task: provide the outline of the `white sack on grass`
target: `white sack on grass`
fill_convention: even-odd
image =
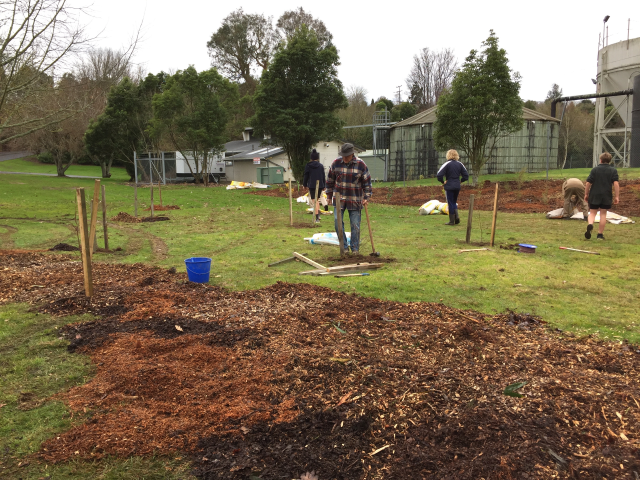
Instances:
[[[437,200],[432,200],[420,206],[419,213],[421,215],[439,215],[441,214],[448,215],[449,211],[448,210],[448,204],[445,202],[441,202]]]
[[[256,188],[265,189],[269,187],[269,185],[262,184],[257,182],[244,182],[232,181],[231,184],[226,187],[226,190],[240,189],[251,188]]]
[[[312,237],[308,238],[304,238],[305,241],[309,241],[310,244],[315,245],[332,245],[339,246],[338,237],[337,232],[331,232],[329,233],[315,233]],[[347,244],[350,245],[351,236],[350,232],[346,232]]]
[[[608,210],[606,219],[608,223],[617,224],[632,224],[636,222],[631,219],[615,213]],[[549,212],[546,214],[546,218],[551,219],[562,219],[563,207]],[[574,220],[584,220],[584,214],[580,211],[568,218]],[[600,219],[600,213],[599,210],[594,221],[595,223],[599,223]]]

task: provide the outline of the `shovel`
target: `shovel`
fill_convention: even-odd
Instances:
[[[372,254],[371,252],[370,256],[379,257],[380,253],[375,250],[371,227],[370,220],[368,212],[367,204],[364,204],[364,205],[367,221],[370,237],[372,249]]]

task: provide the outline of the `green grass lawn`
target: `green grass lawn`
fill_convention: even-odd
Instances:
[[[27,159],[17,159],[0,162],[0,171],[7,172],[15,172],[38,173],[57,174],[56,165],[39,163],[33,156]],[[65,173],[68,175],[91,176],[100,178],[102,174],[101,167],[97,165],[71,165]],[[128,181],[129,177],[124,168],[118,167],[112,167],[111,172],[112,174],[111,181]]]
[[[495,244],[531,243],[539,246],[535,256],[495,248],[487,252],[456,253],[464,246],[466,212],[460,212],[463,220],[461,227],[445,227],[446,217],[417,215],[418,208],[380,205],[372,204],[370,209],[377,251],[397,260],[369,277],[340,279],[297,275],[304,267],[297,262],[267,269],[267,263],[290,256],[293,251],[303,252],[322,264],[338,254],[337,247],[307,245],[303,239],[317,232],[334,230],[331,217],[324,217],[320,228],[290,228],[287,199],[248,195],[245,190],[228,191],[221,187],[205,189],[194,184],[163,187],[163,203],[179,205],[180,210],[166,212],[172,221],[141,224],[110,224],[110,247],[124,249],[112,254],[96,254],[97,261],[144,262],[184,270],[184,259],[195,255],[213,258],[212,283],[232,289],[259,288],[277,281],[310,282],[340,290],[397,301],[435,301],[488,313],[502,312],[509,309],[534,313],[560,328],[640,340],[635,313],[639,294],[633,287],[640,274],[635,258],[638,247],[638,225],[607,225],[606,242],[586,241],[583,236],[584,222],[548,220],[539,214],[499,214]],[[76,243],[74,187],[83,186],[91,196],[93,180],[0,175],[0,248],[46,249],[59,242]],[[106,180],[109,217],[121,211],[133,213],[133,187],[112,179]],[[489,242],[491,212],[475,212],[472,242]],[[303,204],[294,204],[294,222],[310,223],[310,215],[305,215]],[[149,188],[139,188],[139,213],[149,205]],[[600,256],[563,251],[560,246],[597,250]],[[362,252],[370,248],[366,227],[363,223]],[[101,231],[97,243],[102,246]]]

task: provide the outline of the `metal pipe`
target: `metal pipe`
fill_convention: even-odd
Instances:
[[[580,95],[574,96],[562,97],[552,100],[551,105],[551,116],[555,118],[556,110],[556,103],[564,101],[570,101],[586,99],[595,98],[611,97],[616,96],[633,95],[633,89],[628,89],[626,90],[618,91],[614,92],[602,93]]]

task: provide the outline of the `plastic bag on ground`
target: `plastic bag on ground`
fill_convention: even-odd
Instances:
[[[312,236],[308,238],[304,238],[305,241],[309,241],[310,244],[315,245],[332,245],[339,246],[338,237],[337,232],[330,232],[328,233],[317,233]],[[350,245],[351,236],[350,232],[346,232],[347,244]]]

